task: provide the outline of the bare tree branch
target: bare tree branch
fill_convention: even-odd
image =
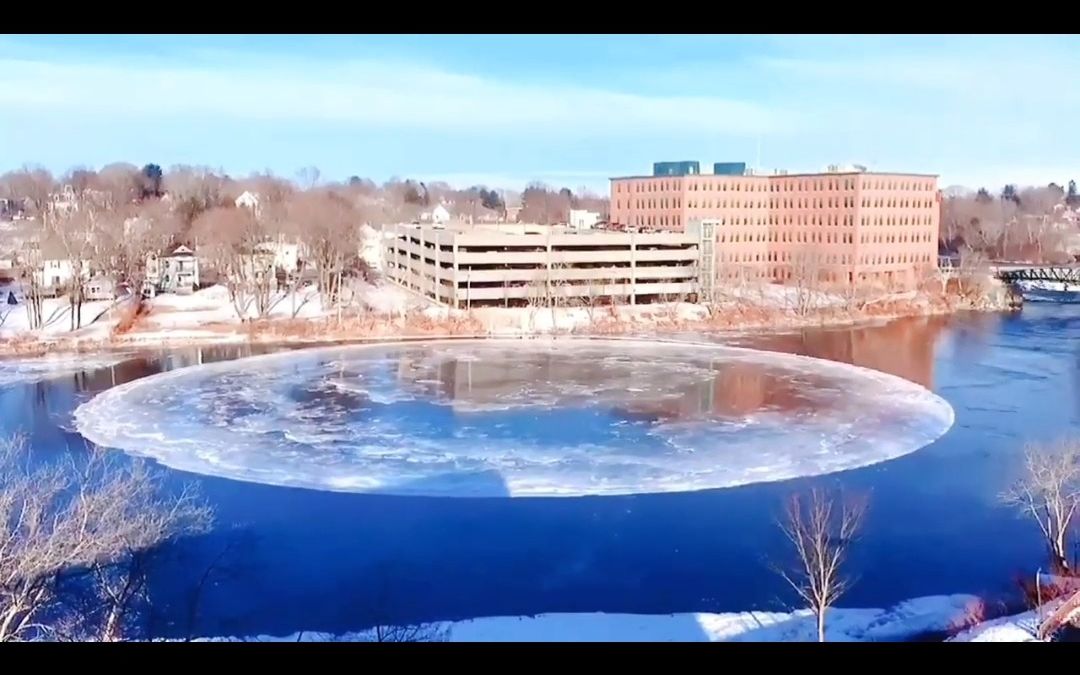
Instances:
[[[825,619],[827,610],[848,590],[852,580],[842,569],[850,546],[855,540],[863,521],[867,504],[863,499],[844,499],[838,496],[830,496],[815,488],[808,496],[793,495],[788,503],[783,520],[778,523],[780,528],[794,549],[798,560],[797,565],[791,568],[777,567],[778,572],[816,616],[818,641],[825,642]]]

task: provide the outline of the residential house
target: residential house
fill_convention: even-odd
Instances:
[[[433,209],[429,212],[425,212],[421,214],[421,221],[430,223],[435,226],[440,226],[444,225],[451,220],[452,216],[446,206],[440,203]]]
[[[580,230],[593,229],[600,220],[601,214],[593,211],[578,209],[570,209],[568,219],[568,226],[572,229]]]
[[[384,239],[393,236],[393,233],[373,228],[370,224],[365,224],[360,227],[360,235],[359,256],[362,262],[372,271],[381,272],[384,267],[384,251],[386,247]]]
[[[64,214],[78,210],[78,201],[76,193],[71,185],[64,185],[60,191],[53,193],[49,195],[49,209],[57,213]]]
[[[86,283],[84,287],[84,291],[85,299],[90,301],[101,300],[114,300],[117,296],[117,285],[111,275],[105,274],[98,274],[90,278]]]
[[[25,208],[22,202],[18,200],[7,198],[0,198],[0,220],[6,220],[11,221],[15,220],[25,212]]]
[[[260,199],[258,194],[249,191],[245,191],[237,197],[234,203],[237,208],[246,208],[250,210],[256,215],[258,215],[260,206]]]
[[[34,269],[32,273],[35,284],[44,290],[46,295],[57,295],[70,283],[74,276],[74,264],[62,247],[57,241],[48,238],[41,241],[26,242],[23,262]],[[89,275],[87,270],[84,274]]]
[[[180,245],[161,255],[152,253],[147,256],[145,274],[144,294],[151,295],[162,292],[184,294],[193,292],[199,285],[199,261],[194,251],[186,245]]]
[[[257,282],[262,282],[272,279],[277,281],[276,252],[266,244],[261,244],[256,246],[252,253],[239,256],[240,270],[231,270],[231,273],[239,272],[239,278]]]
[[[300,245],[296,243],[290,243],[282,241],[276,242],[266,242],[256,245],[256,252],[271,256],[271,267],[284,271],[288,275],[295,274],[300,268]]]

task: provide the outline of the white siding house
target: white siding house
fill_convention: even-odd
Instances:
[[[72,261],[65,258],[48,256],[43,258],[34,273],[37,284],[43,287],[57,291],[71,281],[74,275]]]
[[[151,295],[161,292],[182,293],[192,293],[199,285],[199,261],[193,250],[186,246],[181,245],[173,249],[167,254],[163,255],[151,254],[147,257],[146,266],[146,278],[144,292]]]
[[[258,216],[260,200],[258,195],[249,191],[245,191],[237,197],[234,203],[237,208],[245,208],[249,209]]]
[[[256,246],[256,251],[270,255],[273,260],[272,264],[275,269],[280,269],[289,274],[293,274],[299,269],[300,257],[300,244],[283,242],[264,242]]]

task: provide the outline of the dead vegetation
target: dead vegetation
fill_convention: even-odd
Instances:
[[[164,545],[179,537],[204,531],[211,522],[212,512],[189,491],[168,495],[142,462],[123,464],[91,449],[84,458],[71,456],[43,464],[29,456],[24,438],[14,437],[0,442],[0,641],[41,640],[96,640],[109,641],[125,639],[147,610],[147,579],[154,557]]]

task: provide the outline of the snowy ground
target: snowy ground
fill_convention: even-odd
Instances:
[[[817,640],[814,618],[807,609],[794,612],[691,613],[664,615],[646,615],[591,613],[559,613],[511,617],[491,617],[429,625],[417,630],[422,638],[460,642],[586,642],[605,641],[710,642],[727,641],[784,642]],[[926,596],[906,601],[888,609],[833,609],[827,615],[827,640],[845,642],[902,641],[933,632],[956,630],[963,627],[971,609],[979,601],[973,595]],[[285,636],[260,636],[245,638],[209,638],[208,641],[372,641],[375,637],[370,631],[337,636],[321,633],[304,633]]]
[[[948,641],[955,642],[1035,642],[1038,626],[1040,622],[1039,616],[1033,610],[1016,615],[1003,617],[981,623],[953,637]]]
[[[544,308],[540,307],[476,307],[469,310],[443,307],[385,280],[374,284],[362,283],[352,286],[351,307],[365,309],[365,316],[382,319],[381,329],[391,329],[391,333],[416,329],[428,334],[466,331],[477,335],[510,336],[579,332],[593,328],[601,332],[643,330],[721,321],[715,327],[733,319],[732,328],[783,322],[785,316],[797,323],[817,321],[815,310],[841,309],[849,303],[843,296],[770,284],[725,289],[713,306],[683,302],[614,306]],[[150,312],[139,319],[134,328],[114,339],[119,342],[210,340],[219,342],[242,341],[249,337],[225,287],[215,286],[187,295],[162,294],[148,302]],[[44,300],[45,329],[31,333],[25,307],[6,305],[7,291],[18,287],[0,287],[0,338],[28,337],[41,340],[72,339],[102,341],[110,339],[120,312],[108,313],[113,302],[97,301],[83,304],[83,328],[70,332],[70,310],[65,297]],[[293,292],[276,294],[267,318],[273,321],[313,321],[336,315],[336,310],[324,308],[319,293],[310,285]],[[879,296],[874,302],[906,301],[918,304],[917,292]],[[257,319],[255,308],[249,305],[244,313],[244,319]]]
[[[111,301],[93,301],[84,303],[81,310],[83,330],[71,332],[71,308],[66,297],[44,298],[42,305],[42,317],[45,325],[38,334],[43,337],[80,336],[87,336],[100,331],[89,327],[115,303]],[[0,285],[0,338],[10,338],[31,333],[29,326],[29,317],[25,305],[21,304],[22,298],[21,290],[16,285]],[[14,293],[20,304],[16,305],[7,304],[10,291]],[[108,329],[104,328],[104,334],[108,335]],[[105,327],[103,322],[99,327]]]
[[[224,286],[215,286],[187,295],[162,294],[148,301],[149,313],[140,320],[135,330],[125,335],[124,340],[135,342],[212,338],[220,340],[242,339],[240,317]],[[0,339],[32,336],[40,339],[69,338],[100,340],[108,338],[119,317],[109,309],[120,307],[116,301],[92,301],[84,303],[82,309],[82,328],[71,331],[71,308],[66,297],[43,299],[44,327],[39,331],[30,331],[29,317],[19,285],[0,285]],[[396,316],[419,308],[424,304],[420,299],[395,285],[362,283],[355,286],[354,303],[377,315]],[[275,296],[268,318],[276,320],[293,318],[307,320],[323,317],[331,313],[323,307],[320,294],[310,285],[291,293],[280,293]],[[7,304],[9,292],[13,292],[20,305]],[[249,319],[257,318],[254,307],[248,307],[245,317]]]

